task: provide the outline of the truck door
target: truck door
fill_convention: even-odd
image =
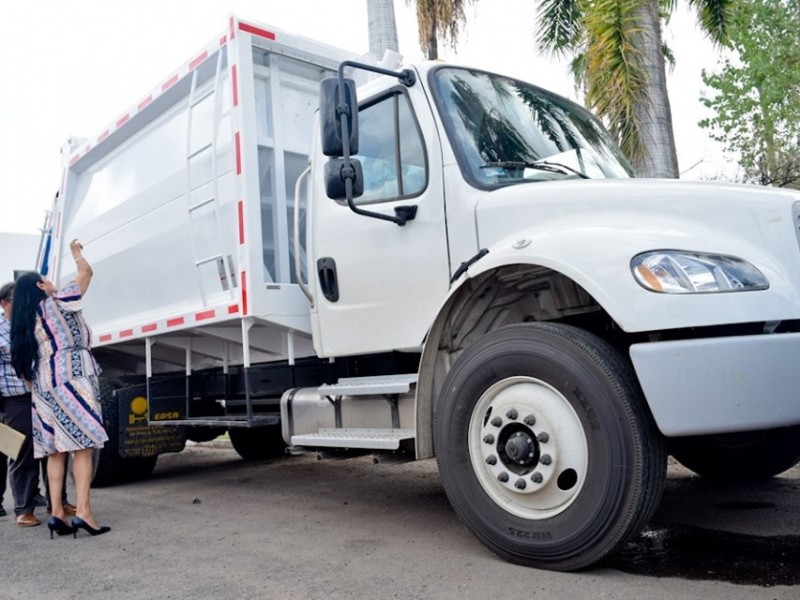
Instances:
[[[364,194],[355,201],[362,208],[394,216],[395,207],[417,207],[416,217],[401,227],[391,222],[355,214],[346,204],[326,198],[320,168],[316,169],[310,246],[309,277],[314,297],[312,315],[317,353],[324,356],[355,354],[395,349],[412,349],[420,346],[449,288],[449,270],[442,173],[442,157],[437,129],[422,86],[418,84],[409,88],[398,85],[359,104],[359,152],[356,156],[363,166]],[[325,159],[319,156],[316,165],[322,167]]]

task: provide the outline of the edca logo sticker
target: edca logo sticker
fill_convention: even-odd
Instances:
[[[131,400],[130,405],[129,424],[134,424],[141,421],[147,421],[148,403],[146,398],[142,396],[137,396]]]

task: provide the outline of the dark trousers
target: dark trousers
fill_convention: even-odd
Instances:
[[[6,483],[8,468],[8,464],[9,460],[7,456],[1,453],[0,454],[0,508],[2,505],[6,488]]]
[[[39,479],[40,461],[34,458],[32,435],[31,394],[26,394],[21,396],[5,397],[5,423],[10,427],[24,434],[26,438],[16,460],[11,461],[9,467],[9,480],[15,503],[15,514],[33,513],[35,508],[35,497],[39,492]]]

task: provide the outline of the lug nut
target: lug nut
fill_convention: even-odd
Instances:
[[[543,454],[540,458],[540,460],[541,464],[545,465],[549,465],[552,463],[552,459],[550,455],[548,454]]]
[[[534,483],[542,483],[543,479],[543,475],[539,472],[537,471],[532,474],[531,479]]]
[[[505,483],[509,480],[509,476],[507,472],[502,472],[498,475],[497,479],[501,482]]]
[[[495,465],[497,462],[497,457],[493,455],[489,455],[485,460],[486,463],[490,465]]]
[[[507,418],[511,420],[516,420],[518,417],[518,412],[514,409],[510,409],[506,414]]]
[[[493,444],[495,440],[494,436],[492,434],[488,434],[484,436],[483,441],[488,444]]]
[[[529,426],[534,426],[536,422],[536,418],[534,415],[530,414],[531,415],[527,415],[524,419],[524,423]]]
[[[500,427],[502,424],[502,420],[500,417],[496,417],[491,420],[491,424],[495,427]]]
[[[537,437],[538,441],[541,443],[547,443],[549,440],[549,434],[546,432],[540,432]]]
[[[525,489],[527,484],[525,480],[520,478],[516,480],[515,485],[516,488],[521,490]]]

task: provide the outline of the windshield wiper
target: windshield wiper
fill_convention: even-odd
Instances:
[[[559,163],[544,161],[531,162],[517,161],[498,161],[494,162],[488,162],[479,168],[490,168],[494,167],[503,168],[517,168],[519,169],[528,168],[563,174],[574,174],[583,179],[590,179],[589,176],[569,166]]]

